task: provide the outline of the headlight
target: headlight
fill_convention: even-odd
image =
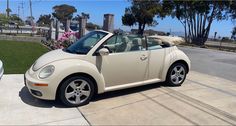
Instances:
[[[40,79],[44,79],[48,77],[53,74],[53,73],[55,69],[56,68],[52,65],[50,65],[45,67],[40,71],[39,76]]]

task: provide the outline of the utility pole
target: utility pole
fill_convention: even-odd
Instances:
[[[20,6],[18,4],[18,16],[20,19]]]
[[[7,7],[6,11],[7,15],[5,16],[9,17],[10,15],[9,0],[7,0]]]
[[[32,11],[32,2],[33,1],[29,0],[30,6],[30,17],[32,29],[32,34],[33,36],[34,29],[34,25]]]
[[[32,2],[33,1],[29,0],[30,4],[30,13],[31,19],[33,17],[32,14]]]
[[[21,4],[20,2],[22,13],[22,19],[24,19],[24,4],[23,0],[22,0]]]

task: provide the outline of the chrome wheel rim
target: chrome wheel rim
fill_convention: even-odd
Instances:
[[[66,88],[65,93],[65,97],[67,100],[69,102],[73,104],[78,104],[82,103],[87,100],[90,95],[91,91],[91,89],[89,83],[87,81],[80,79],[79,79],[72,81]]]
[[[174,67],[171,72],[171,79],[172,83],[173,83],[177,85],[183,82],[184,79],[186,74],[184,73],[186,73],[184,67],[180,65],[178,65]]]

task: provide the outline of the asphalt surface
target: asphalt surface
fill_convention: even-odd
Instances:
[[[206,74],[219,77],[224,78],[228,80],[235,81],[236,83],[236,53],[230,52],[220,51],[208,49],[199,48],[191,47],[177,47],[186,53],[186,55],[188,55],[191,61],[191,70]]]

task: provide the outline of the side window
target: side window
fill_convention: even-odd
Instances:
[[[122,45],[123,42],[121,40],[121,36],[119,35],[115,35],[113,36],[107,40],[103,46],[108,48],[109,49],[111,53],[113,53],[117,52],[118,48],[117,50],[118,45]]]
[[[131,46],[130,51],[139,51],[146,50],[145,45],[146,45],[145,42],[145,38],[143,37],[133,37],[131,42]]]
[[[114,36],[107,40],[107,41],[104,45],[104,47],[110,48],[109,49],[111,52],[112,53],[129,52],[134,51],[140,51],[145,50],[144,46],[145,40],[144,38],[138,37],[134,37],[118,35],[114,35]]]
[[[162,41],[160,39],[156,38],[152,38],[148,37],[147,40],[147,42],[148,50],[152,50],[161,49],[162,48],[161,44],[162,46]]]
[[[108,39],[106,43],[108,44],[106,45],[114,45],[118,43],[119,43],[123,42],[121,40],[121,36],[119,35],[115,35],[113,36],[109,39]]]

